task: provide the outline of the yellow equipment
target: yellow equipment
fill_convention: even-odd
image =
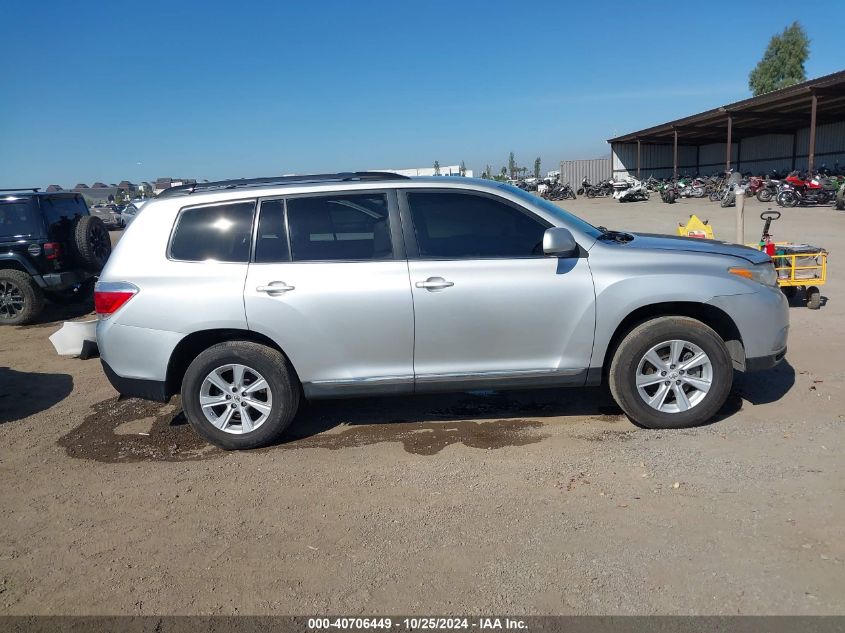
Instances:
[[[679,223],[678,230],[678,235],[685,237],[689,237],[705,239],[714,239],[714,234],[708,220],[702,222],[697,216],[693,214],[686,225]]]
[[[827,275],[827,251],[820,248],[786,242],[774,242],[775,253],[772,257],[778,277],[778,285],[787,297],[791,298],[796,295],[798,289],[803,288],[809,309],[818,309],[821,305],[821,298],[818,286],[825,284]],[[748,244],[749,247],[760,249],[760,244]]]

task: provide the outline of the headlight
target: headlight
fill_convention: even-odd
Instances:
[[[772,287],[777,287],[777,274],[773,264],[769,262],[767,263],[746,267],[732,267],[728,269],[729,273]]]

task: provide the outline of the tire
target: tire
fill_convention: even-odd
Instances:
[[[806,289],[807,306],[809,309],[816,310],[820,309],[821,305],[821,297],[819,289],[812,286]]]
[[[283,354],[277,350],[257,343],[244,341],[231,341],[215,345],[202,352],[190,364],[183,379],[181,392],[183,409],[190,424],[198,434],[209,442],[225,450],[250,449],[268,445],[276,441],[292,422],[299,406],[300,396],[300,385],[293,369]],[[245,367],[241,382],[248,388],[258,382],[256,376],[263,377],[268,387],[257,392],[252,401],[259,405],[269,401],[270,406],[265,418],[255,420],[257,424],[253,431],[245,430],[240,416],[249,414],[251,425],[255,416],[264,415],[257,409],[239,405],[247,400],[218,388],[206,386],[206,398],[228,397],[220,404],[204,409],[221,422],[231,407],[229,422],[225,427],[215,426],[206,414],[200,402],[206,380],[211,373],[228,365],[240,365]],[[237,383],[232,370],[224,370],[217,377],[227,384]]]
[[[38,317],[42,311],[44,303],[44,294],[29,274],[16,270],[0,270],[0,325],[26,325]]]
[[[778,205],[789,208],[793,208],[797,206],[798,202],[798,198],[793,192],[789,191],[784,191],[777,194],[776,201]]]
[[[772,199],[773,195],[771,190],[767,188],[762,188],[756,193],[756,197],[760,202],[767,203]]]
[[[716,332],[702,322],[688,317],[672,316],[653,319],[636,327],[626,335],[615,351],[609,372],[609,385],[613,397],[626,414],[634,423],[647,428],[658,429],[686,428],[706,423],[720,410],[727,398],[733,382],[733,365],[725,343]],[[656,369],[644,358],[649,350],[670,341],[683,341],[681,358],[689,360],[691,354],[697,354],[690,345],[703,352],[709,360],[710,385],[706,392],[693,388],[690,384],[681,382],[680,388],[691,405],[685,410],[675,391],[680,374],[675,378],[676,384],[667,387],[663,410],[659,410],[647,403],[641,395],[636,381],[641,369]],[[643,386],[646,396],[659,395],[665,384],[658,379],[655,384]],[[706,377],[706,366],[693,367],[699,382]],[[667,377],[678,371],[666,363]],[[662,359],[660,347],[657,351],[658,360]]]
[[[74,229],[74,244],[79,264],[92,272],[100,272],[111,253],[111,240],[107,229],[102,221],[95,216],[82,216]]]
[[[583,187],[577,190],[577,194],[580,195],[584,195],[585,191]]]
[[[734,206],[735,202],[735,195],[731,194],[727,194],[723,196],[720,202],[720,207],[725,208],[732,206]]]
[[[586,192],[586,196],[589,198],[594,198],[596,194],[595,193],[593,190],[587,190]]]
[[[840,211],[845,210],[845,192],[841,188],[836,197],[835,208]]]
[[[709,199],[711,202],[715,202],[720,201],[721,197],[721,194],[717,191],[711,191],[709,195]]]

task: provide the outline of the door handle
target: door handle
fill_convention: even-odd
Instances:
[[[430,291],[435,291],[454,286],[454,282],[447,281],[441,277],[430,277],[424,281],[419,281],[414,284],[418,288],[424,288]]]
[[[256,287],[256,291],[266,293],[269,295],[273,295],[295,290],[295,286],[289,285],[282,281],[273,281],[268,284]]]

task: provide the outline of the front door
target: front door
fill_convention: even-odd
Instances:
[[[287,354],[302,381],[306,396],[327,396],[377,392],[390,393],[410,392],[413,387],[413,309],[407,266],[402,250],[395,191],[321,194],[261,201],[254,254],[248,273],[244,293],[249,328],[272,338]]]
[[[507,383],[511,386],[578,383],[585,379],[592,348],[595,319],[595,294],[586,257],[559,258],[543,256],[542,237],[549,223],[515,203],[493,195],[451,190],[406,190],[403,205],[403,223],[411,225],[406,232],[415,318],[414,368],[417,391],[449,383],[473,388]]]

